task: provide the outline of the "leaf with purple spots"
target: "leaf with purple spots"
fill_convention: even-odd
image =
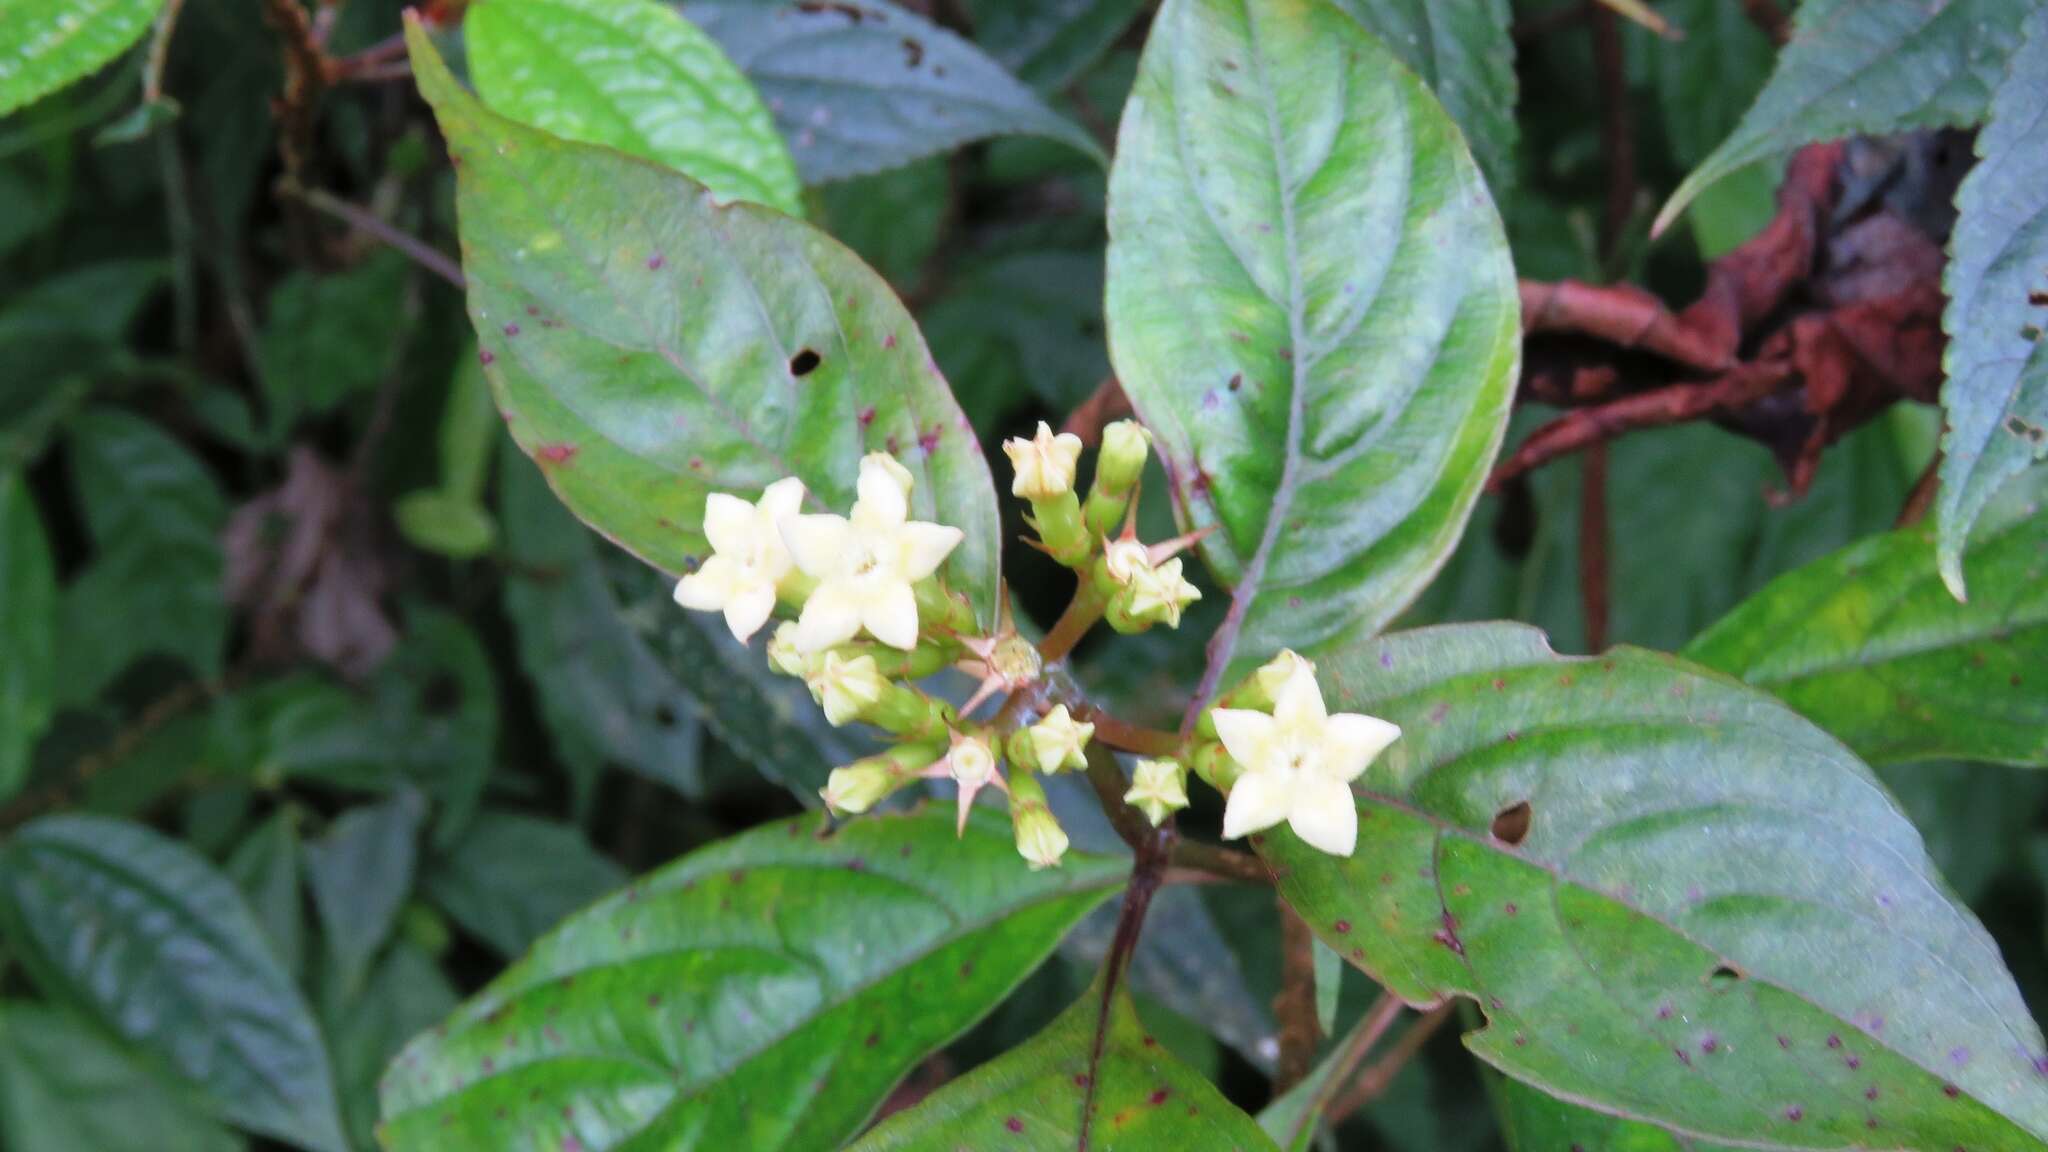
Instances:
[[[1489,1025],[1465,1038],[1482,1060],[1550,1095],[1691,1139],[1757,1148],[2039,1149],[2048,1130],[2048,1080],[2035,1063],[2048,1050],[1991,939],[1936,872],[1915,829],[1851,751],[1767,695],[1669,656],[1621,648],[1600,658],[1559,658],[1531,628],[1479,624],[1415,631],[1324,655],[1318,667],[1331,708],[1367,712],[1401,724],[1405,735],[1357,782],[1359,848],[1348,860],[1313,851],[1283,828],[1254,840],[1281,880],[1281,893],[1321,937],[1403,999],[1419,1007],[1459,995],[1481,1004]]]
[[[708,551],[701,518],[709,492],[734,492],[751,499],[771,482],[792,474],[807,483],[813,511],[849,509],[861,456],[891,450],[915,477],[912,516],[961,528],[966,536],[941,572],[987,625],[994,623],[999,537],[993,479],[975,438],[910,316],[882,279],[836,241],[797,220],[751,203],[724,203],[689,177],[613,150],[565,141],[496,115],[462,90],[416,22],[408,31],[420,91],[434,107],[459,172],[457,202],[471,315],[493,391],[519,445],[541,465],[556,493],[581,519],[642,559],[674,575],[688,572]]]

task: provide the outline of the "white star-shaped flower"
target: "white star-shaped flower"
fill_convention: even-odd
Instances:
[[[1186,792],[1186,771],[1178,762],[1170,759],[1141,759],[1134,766],[1132,786],[1124,796],[1125,802],[1141,810],[1156,828],[1170,813],[1187,807],[1189,802]]]
[[[755,504],[727,493],[710,493],[706,502],[702,528],[715,554],[679,582],[673,598],[684,608],[722,612],[733,635],[744,643],[770,618],[776,604],[779,583],[789,574],[793,560],[779,528],[780,522],[794,518],[802,506],[806,488],[797,478],[786,478],[769,485]]]
[[[1384,749],[1400,738],[1400,728],[1386,721],[1354,713],[1328,714],[1311,666],[1304,661],[1292,664],[1274,693],[1273,714],[1239,709],[1216,709],[1212,715],[1225,750],[1245,770],[1232,787],[1226,806],[1223,834],[1227,838],[1241,837],[1286,822],[1305,843],[1332,855],[1350,857],[1356,846],[1357,814],[1349,786]]]
[[[1066,769],[1080,769],[1086,766],[1085,747],[1094,734],[1095,724],[1075,721],[1064,704],[1055,707],[1037,723],[1028,728],[1026,734],[1037,762],[1037,771],[1047,774],[1054,774]]]
[[[799,652],[815,652],[854,639],[863,629],[882,642],[906,652],[916,647],[920,630],[913,584],[933,574],[964,536],[956,527],[908,520],[906,473],[894,460],[877,453],[862,460],[856,501],[849,518],[835,515],[795,515],[782,523],[782,536],[797,567],[819,582],[803,606],[795,639]]]
[[[1047,422],[1040,421],[1033,439],[1010,438],[1002,445],[1014,468],[1012,492],[1015,497],[1031,500],[1046,500],[1072,491],[1078,459],[1084,447],[1079,437],[1070,433],[1054,434]]]

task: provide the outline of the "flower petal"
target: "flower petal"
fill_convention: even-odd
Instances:
[[[1399,726],[1375,717],[1353,713],[1339,713],[1329,716],[1324,728],[1321,765],[1324,775],[1347,783],[1355,779],[1389,746],[1402,736]]]
[[[864,531],[899,526],[907,520],[908,508],[905,486],[891,470],[879,461],[865,458],[862,463],[857,484],[857,501],[851,516]]]
[[[772,523],[778,523],[784,518],[798,514],[801,510],[807,491],[803,481],[795,477],[786,477],[765,487],[756,507]]]
[[[706,499],[703,520],[704,533],[716,553],[742,557],[752,552],[756,525],[754,506],[741,498],[723,492],[711,492]]]
[[[1355,851],[1357,835],[1357,815],[1355,801],[1348,787],[1327,777],[1304,776],[1297,783],[1288,822],[1296,834],[1312,847],[1334,856],[1349,857]]]
[[[1313,732],[1321,727],[1326,715],[1324,701],[1313,671],[1304,660],[1295,663],[1275,693],[1273,714],[1281,727],[1300,732]]]
[[[1257,711],[1238,709],[1215,709],[1212,714],[1219,738],[1232,758],[1248,771],[1259,771],[1268,758],[1276,723],[1273,717]]]
[[[924,522],[911,522],[903,525],[896,534],[896,542],[900,550],[901,573],[909,581],[921,580],[935,572],[964,538],[964,533],[955,527]]]
[[[800,615],[795,640],[798,651],[807,654],[817,652],[852,639],[859,631],[861,624],[859,607],[846,586],[835,581],[820,585],[808,598]]]
[[[721,610],[733,595],[737,565],[727,557],[713,556],[704,562],[696,572],[686,575],[679,581],[674,594],[675,602],[684,608],[703,611]]]
[[[776,603],[776,593],[773,583],[757,582],[736,592],[724,605],[724,618],[734,636],[744,644],[765,624],[772,614]]]
[[[906,651],[916,648],[919,632],[918,612],[915,598],[908,583],[893,583],[876,590],[862,607],[861,621],[871,635],[894,648]]]
[[[1252,772],[1241,776],[1232,788],[1227,801],[1222,835],[1228,839],[1237,838],[1269,828],[1287,819],[1294,802],[1292,774]]]
[[[852,527],[845,518],[830,514],[813,514],[788,517],[779,523],[779,530],[796,566],[810,576],[821,579],[830,578],[841,571],[851,550]]]

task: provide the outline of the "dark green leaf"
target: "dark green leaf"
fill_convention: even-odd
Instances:
[[[0,799],[15,793],[26,779],[35,746],[51,720],[56,692],[58,621],[55,569],[37,512],[24,479],[17,473],[0,473],[0,650],[6,654],[0,665]]]
[[[1301,647],[1374,633],[1417,595],[1454,547],[1503,434],[1520,348],[1516,286],[1500,222],[1456,127],[1420,82],[1354,21],[1332,7],[1267,0],[1169,0],[1155,21],[1136,89],[1127,105],[1111,184],[1108,319],[1116,374],[1156,438],[1188,526],[1220,528],[1203,543],[1204,557],[1237,597],[1215,647],[1215,673],[1247,668],[1285,646]]]
[[[811,817],[772,824],[691,854],[565,922],[435,1033],[417,1039],[397,1061],[383,1088],[385,1147],[392,1152],[496,1152],[517,1141],[539,1149],[575,1144],[590,1152],[686,1146],[768,1152],[834,1149],[860,1126],[902,1074],[988,1011],[1049,953],[1064,932],[1121,884],[1121,861],[1070,853],[1061,869],[1032,873],[1017,856],[1007,823],[984,812],[956,842],[950,807],[913,814],[866,816],[821,839],[825,827]]]
[[[301,851],[297,811],[284,807],[248,835],[227,860],[223,871],[241,890],[271,946],[295,983],[305,972],[306,931],[300,879]]]
[[[1926,841],[1927,851],[1949,883],[1965,901],[1978,907],[2000,873],[2024,855],[2024,846],[2033,833],[2048,796],[2048,776],[1998,765],[1939,762],[1889,766],[1878,773]]]
[[[946,158],[932,157],[876,174],[825,184],[816,193],[822,205],[822,226],[880,273],[901,293],[912,294],[939,242],[953,193]]]
[[[1699,163],[1732,132],[1768,78],[1777,52],[1769,37],[1742,5],[1710,0],[1668,0],[1657,11],[1683,32],[1683,39],[1656,39],[1649,49],[1661,123],[1673,159],[1688,168]]]
[[[0,1005],[0,1145],[12,1152],[235,1152],[243,1144],[100,1031],[45,1005],[9,1001]]]
[[[219,674],[227,625],[220,533],[226,521],[226,506],[213,478],[187,449],[153,424],[120,410],[99,409],[78,416],[70,441],[73,478],[96,549],[93,564],[64,589],[60,611],[64,643],[58,648],[60,705],[87,702],[137,658],[158,653],[180,658],[202,677]]]
[[[458,86],[415,27],[414,68],[461,166],[458,201],[474,319],[494,388],[515,436],[577,515],[644,559],[676,574],[708,550],[700,529],[704,498],[713,489],[751,494],[787,474],[803,478],[817,507],[849,507],[859,457],[870,450],[890,450],[916,475],[915,513],[966,532],[943,572],[992,623],[999,545],[993,483],[986,462],[907,313],[882,281],[844,248],[798,221],[747,203],[720,206],[688,178],[604,149],[559,141],[485,111]]]
[[[500,712],[494,662],[473,629],[458,616],[437,608],[421,608],[408,613],[405,638],[379,671],[376,689],[374,732],[382,751],[375,775],[352,782],[337,774],[336,781],[383,789],[407,781],[430,799],[435,814],[430,841],[439,848],[451,843],[474,814],[496,761]],[[335,768],[346,768],[346,756],[336,758]]]
[[[1960,604],[1945,589],[1935,569],[1936,532],[1927,524],[1875,537],[1787,574],[1738,607],[1684,650],[1688,657],[1770,691],[1874,763],[1936,758],[1963,758],[2048,767],[2048,512],[2038,502],[2047,484],[1986,519],[1968,556],[1977,596]]]
[[[2048,456],[2048,308],[2039,296],[2048,286],[2048,99],[2048,10],[2037,5],[2024,30],[2025,41],[1993,98],[1989,122],[1976,141],[1978,160],[1957,194],[1958,216],[1943,286],[1950,300],[1943,322],[1949,338],[1944,360],[1947,377],[1942,399],[1948,425],[1936,514],[1940,525],[1939,554],[1944,579],[1958,598],[1964,595],[1963,549],[1974,524],[1997,492],[2024,469]]]
[[[780,0],[680,0],[680,12],[715,38],[767,98],[806,182],[820,183],[876,172],[987,137],[1011,134],[1035,135],[1061,141],[1099,160],[1102,152],[1087,131],[1055,112],[1035,93],[972,44],[916,14],[881,0],[836,0],[832,3]]]
[[[789,152],[753,87],[711,39],[669,8],[649,0],[484,0],[469,7],[463,24],[472,84],[492,109],[563,138],[612,148],[672,167],[702,182],[722,199],[743,199],[802,216],[800,185]]]
[[[427,893],[457,923],[505,957],[516,957],[557,922],[624,884],[628,878],[619,866],[598,852],[576,827],[527,816],[488,811],[481,814],[450,850],[430,861],[424,880]]]
[[[1043,93],[1061,90],[1104,55],[1146,7],[1144,0],[973,0],[975,37],[1001,65]]]
[[[1706,186],[1745,166],[1812,142],[1859,134],[1892,134],[1915,128],[1971,125],[1983,119],[2008,57],[2019,44],[2021,22],[2032,6],[2031,0],[1960,0],[1932,5],[1921,0],[1808,0],[1795,9],[1793,38],[1781,52],[1770,80],[1733,133],[1687,177],[1662,210],[1655,226],[1660,232]]]
[[[1281,829],[1256,842],[1280,872],[1282,893],[1320,936],[1411,1004],[1465,995],[1484,1007],[1490,1026],[1465,1038],[1480,1058],[1546,1092],[1684,1133],[1755,1147],[2037,1148],[2048,1127],[2048,1080],[2035,1069],[2045,1045],[1987,933],[1948,893],[1899,809],[1847,750],[1767,696],[1667,657],[1625,649],[1582,661],[1557,658],[1532,629],[1484,625],[1406,633],[1324,656],[1320,670],[1333,707],[1367,712],[1400,723],[1405,735],[1359,782],[1360,848],[1349,860],[1322,855]],[[1526,805],[1526,821],[1495,822]]]
[[[1103,264],[1100,250],[1029,249],[961,261],[948,272],[947,292],[922,315],[935,357],[951,379],[973,382],[971,391],[963,390],[962,402],[977,427],[990,427],[1020,404],[1039,403],[1056,412],[1070,411],[1082,403],[1110,373],[1103,342],[1102,301]]]
[[[1042,1033],[1003,1057],[950,1084],[918,1106],[883,1123],[848,1152],[954,1152],[959,1149],[1014,1149],[1018,1152],[1101,1149],[1105,1152],[1186,1152],[1191,1149],[1219,1152],[1269,1152],[1275,1147],[1255,1123],[1199,1075],[1175,1059],[1143,1028],[1127,994],[1120,988],[1111,993],[1099,981]]]
[[[588,793],[607,764],[624,767],[693,797],[703,789],[698,753],[702,734],[693,699],[620,616],[620,605],[599,558],[599,541],[560,506],[530,463],[513,455],[502,468],[500,496],[514,571],[505,589],[522,665],[537,689],[542,714],[558,752],[577,779],[579,793]],[[665,614],[683,615],[669,603]]]
[[[1583,1152],[1732,1152],[1724,1146],[1689,1138],[1681,1140],[1651,1125],[1609,1116],[1552,1097],[1517,1081],[1499,1078],[1494,1091],[1502,1134],[1511,1152],[1548,1152],[1569,1147]]]
[[[16,832],[0,852],[7,933],[14,952],[46,990],[88,1007],[103,1024],[178,1071],[220,1116],[241,1127],[319,1152],[345,1152],[326,1049],[310,1013],[233,883],[188,848],[139,826],[95,817],[64,815],[43,818]]]
[[[1463,132],[1495,198],[1505,199],[1515,184],[1518,131],[1514,115],[1517,93],[1509,4],[1504,0],[1458,0],[1452,4],[1427,0],[1336,0],[1336,6],[1352,14],[1428,85]]]
[[[346,997],[353,996],[396,925],[398,915],[412,889],[425,804],[416,791],[403,790],[377,805],[353,808],[337,819],[322,838],[305,845],[307,877],[319,918],[334,981]]]
[[[163,0],[0,0],[0,117],[97,71],[142,38]]]
[[[432,959],[413,943],[401,938],[384,954],[359,994],[346,1004],[330,1007],[326,1015],[348,1128],[359,1149],[379,1148],[373,1135],[379,1112],[379,1081],[388,1065],[408,1041],[446,1017],[459,1004],[459,994]]]
[[[299,270],[286,277],[271,291],[260,352],[270,435],[279,439],[301,418],[326,414],[344,402],[374,389],[402,345],[401,333],[406,309],[407,262],[394,252],[380,249],[363,263],[347,271],[325,274]]]

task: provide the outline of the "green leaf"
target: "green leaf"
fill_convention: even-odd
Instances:
[[[42,988],[89,1008],[104,1025],[178,1071],[221,1117],[243,1128],[319,1152],[345,1152],[327,1052],[309,1011],[232,882],[190,849],[137,825],[94,817],[63,815],[43,818],[17,831],[0,851],[8,942]]]
[[[2048,484],[1993,516],[1979,532],[1969,557],[1978,595],[1960,604],[1945,590],[1935,569],[1936,530],[1925,524],[1871,538],[1777,579],[1687,646],[1685,656],[1769,691],[1875,764],[1949,757],[2048,767],[2048,563],[2048,511],[2038,503]]]
[[[759,652],[735,641],[715,616],[677,610],[667,581],[625,557],[606,562],[622,617],[671,680],[693,699],[697,718],[731,751],[811,808],[822,804],[819,795],[833,767],[846,764],[872,749],[854,732],[831,727],[801,681],[772,672]]]
[[[2025,41],[1993,99],[1989,123],[1976,139],[1978,161],[1957,193],[1958,216],[1943,285],[1950,301],[1944,315],[1946,380],[1941,399],[1948,422],[1936,515],[1940,525],[1939,555],[1944,581],[1959,599],[1965,594],[1962,552],[1970,530],[1994,495],[2015,476],[2048,454],[2048,297],[2038,295],[2048,290],[2048,131],[2048,11],[2038,6],[2025,25]]]
[[[332,976],[344,996],[352,996],[367,975],[376,956],[390,936],[413,885],[425,805],[418,793],[407,789],[378,804],[352,808],[335,821],[322,838],[305,845],[307,878],[326,945]]]
[[[410,492],[394,506],[395,521],[408,542],[423,550],[452,559],[473,559],[489,552],[496,538],[497,527],[487,510],[471,498],[438,489]]]
[[[1212,676],[1245,669],[1277,651],[1371,635],[1416,596],[1455,546],[1504,431],[1520,347],[1516,285],[1501,224],[1457,129],[1425,87],[1354,21],[1329,5],[1296,0],[1171,0],[1158,14],[1124,121],[1109,196],[1108,324],[1113,361],[1125,390],[1154,434],[1188,527],[1219,529],[1202,544],[1206,560],[1237,597],[1213,648]]]
[[[953,1152],[966,1148],[1048,1152],[1099,1148],[1109,1152],[1182,1152],[1189,1149],[1270,1152],[1275,1147],[1257,1125],[1216,1089],[1147,1034],[1125,990],[1107,990],[1100,979],[1046,1029],[1024,1045],[940,1090],[915,1108],[888,1119],[847,1152]]]
[[[506,602],[515,632],[521,664],[537,690],[541,712],[557,751],[576,779],[579,795],[588,795],[606,765],[618,765],[692,797],[704,791],[699,756],[702,732],[690,693],[658,660],[626,620],[599,557],[600,542],[553,498],[536,468],[514,454],[501,471],[500,497],[513,571],[506,584]],[[664,615],[683,616],[669,601]]]
[[[453,920],[504,957],[516,957],[559,921],[627,882],[628,877],[617,864],[597,851],[577,827],[517,814],[486,811],[480,815],[448,852],[431,860],[423,881],[428,894]]]
[[[946,158],[932,157],[868,176],[833,182],[817,189],[822,226],[885,277],[900,293],[914,293],[942,237],[953,194]]]
[[[106,65],[139,40],[161,6],[163,0],[0,0],[0,117],[77,81]]]
[[[1689,1138],[1681,1140],[1653,1126],[1605,1115],[1549,1096],[1520,1082],[1498,1077],[1494,1088],[1502,1135],[1510,1152],[1550,1152],[1567,1147],[1582,1152],[1732,1152],[1724,1146]]]
[[[459,88],[417,26],[410,29],[415,73],[460,163],[458,203],[473,317],[495,393],[520,446],[539,461],[556,491],[581,518],[648,562],[674,574],[686,571],[709,550],[700,527],[705,496],[718,489],[752,495],[781,476],[799,475],[810,488],[813,509],[850,507],[859,458],[869,450],[893,452],[916,477],[915,515],[962,528],[966,537],[942,572],[993,624],[999,543],[993,482],[986,462],[907,313],[879,278],[841,245],[798,221],[744,202],[721,206],[689,178],[605,149],[563,142],[488,112]]]
[[[219,675],[227,625],[220,533],[226,522],[226,505],[212,476],[185,447],[150,422],[122,411],[101,409],[83,413],[75,420],[70,440],[72,476],[96,550],[93,563],[63,591],[60,613],[64,642],[58,649],[60,706],[88,702],[137,658],[157,654],[179,658],[204,678]]]
[[[1315,1011],[1318,1027],[1325,1036],[1330,1035],[1334,1030],[1341,993],[1343,969],[1343,959],[1333,948],[1318,939],[1312,948],[1315,998]]]
[[[305,973],[306,933],[300,881],[301,851],[297,812],[284,807],[248,835],[227,860],[223,871],[241,889],[257,921],[288,974],[297,982]]]
[[[1052,110],[1043,100],[970,42],[912,12],[881,0],[768,0],[680,0],[680,12],[719,42],[769,102],[806,183],[822,183],[876,172],[989,137],[1020,134],[1058,140],[1101,162],[1103,152],[1086,130]]]
[[[651,0],[483,0],[469,8],[463,22],[471,82],[492,109],[565,139],[609,147],[672,167],[707,185],[719,198],[747,200],[802,217],[801,191],[793,161],[768,112],[746,77],[726,58],[716,42],[668,8]]]
[[[999,63],[1042,93],[1054,93],[1070,84],[1110,49],[1146,7],[1144,0],[973,0],[974,36]]]
[[[7,654],[0,666],[0,799],[17,792],[27,777],[36,744],[51,721],[56,691],[58,620],[55,568],[37,511],[22,475],[0,472],[0,649]]]
[[[2045,1045],[1987,933],[1948,892],[1897,806],[1849,751],[1767,696],[1669,657],[1626,649],[1577,661],[1554,656],[1534,629],[1480,625],[1401,634],[1325,656],[1319,670],[1333,709],[1362,711],[1400,723],[1405,735],[1358,783],[1360,847],[1349,860],[1319,854],[1283,828],[1254,841],[1279,874],[1282,894],[1320,936],[1410,1004],[1461,995],[1479,1002],[1490,1023],[1465,1041],[1486,1062],[1551,1094],[1686,1134],[1759,1148],[2037,1149],[2048,1130],[2048,1079],[2035,1069]]]
[[[1896,765],[1881,769],[1878,774],[1926,841],[1927,852],[1962,900],[1978,908],[2002,872],[2023,856],[2048,793],[2048,775],[1992,764],[1936,762]]]
[[[396,1062],[382,1090],[388,1152],[443,1152],[579,1145],[588,1152],[693,1145],[764,1152],[834,1149],[860,1126],[903,1074],[987,1012],[1048,954],[1065,931],[1121,884],[1122,864],[1113,858],[1069,854],[1062,868],[1032,873],[1015,852],[1007,822],[984,812],[956,842],[950,808],[863,817],[830,834],[811,817],[775,823],[692,853],[565,922],[434,1033],[418,1038]]]
[[[1102,342],[1102,252],[1052,248],[973,256],[959,260],[948,272],[946,294],[922,313],[935,358],[951,378],[975,382],[963,401],[977,427],[986,427],[1034,400],[1059,413],[1082,404],[1111,371]]]
[[[1772,77],[1733,133],[1686,178],[1661,211],[1652,230],[1662,232],[1703,188],[1740,168],[1809,143],[1860,134],[1893,134],[1916,128],[1971,125],[1983,119],[2033,0],[1960,0],[1932,5],[1921,0],[1811,0],[1796,7],[1792,39],[1781,51]]]
[[[345,1005],[330,1008],[326,1014],[348,1127],[359,1148],[377,1148],[374,1132],[378,1117],[379,1082],[384,1070],[409,1040],[448,1015],[459,1003],[458,993],[432,959],[410,941],[400,939],[384,954],[359,994]]]
[[[1698,164],[1738,126],[1743,114],[1768,80],[1777,51],[1770,38],[1741,5],[1728,5],[1715,0],[1667,0],[1657,11],[1683,32],[1683,39],[1654,41],[1649,53],[1660,118],[1672,158],[1686,167]]]
[[[62,1012],[41,1004],[0,1002],[0,1143],[12,1152],[236,1152],[243,1144],[99,1031]]]
[[[300,419],[327,414],[351,399],[374,390],[404,344],[400,336],[405,326],[407,263],[397,253],[380,249],[355,268],[329,274],[296,269],[271,290],[259,353],[270,437],[279,442]]]
[[[1354,16],[1428,85],[1464,134],[1495,198],[1506,199],[1515,182],[1518,130],[1514,114],[1517,94],[1509,4],[1504,0],[1463,0],[1454,4],[1424,0],[1335,0],[1336,5]]]
[[[375,775],[352,782],[337,774],[335,781],[382,789],[408,783],[425,795],[435,812],[430,840],[437,848],[452,843],[475,813],[497,758],[499,703],[494,661],[475,632],[462,618],[439,608],[417,608],[407,614],[405,638],[377,672],[374,731],[383,746]],[[336,758],[334,768],[347,769],[347,756]]]

